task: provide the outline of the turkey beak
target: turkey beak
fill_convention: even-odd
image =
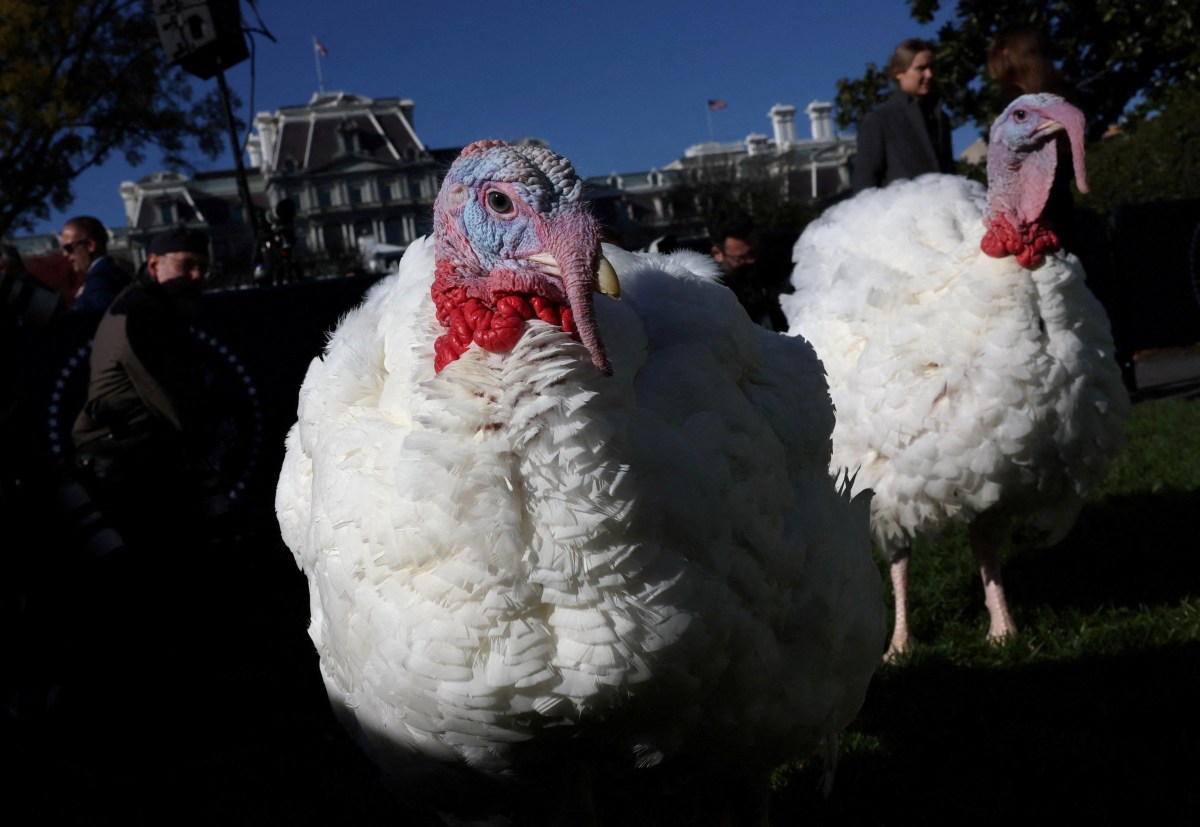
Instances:
[[[603,255],[599,254],[597,258],[597,264],[594,276],[595,291],[615,299],[620,299],[620,288],[619,279],[613,267]],[[529,256],[529,260],[541,264],[544,271],[562,278],[562,271],[556,259],[548,253],[541,253]]]
[[[620,299],[620,284],[615,270],[604,256],[599,254],[596,277],[597,291],[614,299]]]
[[[1039,134],[1043,133],[1050,135],[1064,131],[1065,127],[1059,122],[1055,120],[1048,120],[1037,126],[1032,134]]]

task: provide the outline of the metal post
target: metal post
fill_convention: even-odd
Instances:
[[[236,165],[236,175],[240,197],[246,211],[252,235],[251,271],[254,266],[254,257],[258,254],[260,237],[258,216],[251,199],[247,176],[242,157],[241,146],[237,133],[236,123],[232,107],[230,95],[223,69],[217,71],[216,75],[227,118],[227,123]]]

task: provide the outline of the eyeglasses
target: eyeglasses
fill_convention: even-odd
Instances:
[[[756,263],[757,257],[757,253],[752,251],[741,255],[724,253],[724,260],[732,267],[739,267],[743,265]]]
[[[62,243],[60,246],[63,252],[69,255],[73,253],[74,248],[90,240],[86,238],[78,239],[72,242]]]

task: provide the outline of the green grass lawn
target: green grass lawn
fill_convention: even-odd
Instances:
[[[1013,819],[1036,816],[1066,823],[1114,823],[1133,805],[1140,824],[1194,823],[1200,816],[1200,530],[1200,401],[1170,400],[1138,404],[1127,430],[1128,444],[1102,487],[1093,495],[1071,534],[1056,547],[1041,549],[1017,543],[1005,558],[1005,587],[1020,634],[1001,648],[986,644],[987,617],[979,578],[964,532],[914,546],[911,578],[916,646],[903,660],[878,671],[860,716],[845,733],[833,796],[823,801],[815,792],[820,779],[817,764],[783,768],[777,773],[773,822],[783,824],[1017,823]]]

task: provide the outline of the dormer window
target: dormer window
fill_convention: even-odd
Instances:
[[[348,120],[341,123],[338,130],[340,136],[343,153],[348,154],[353,154],[361,151],[361,143],[360,136],[357,124],[353,121]]]

